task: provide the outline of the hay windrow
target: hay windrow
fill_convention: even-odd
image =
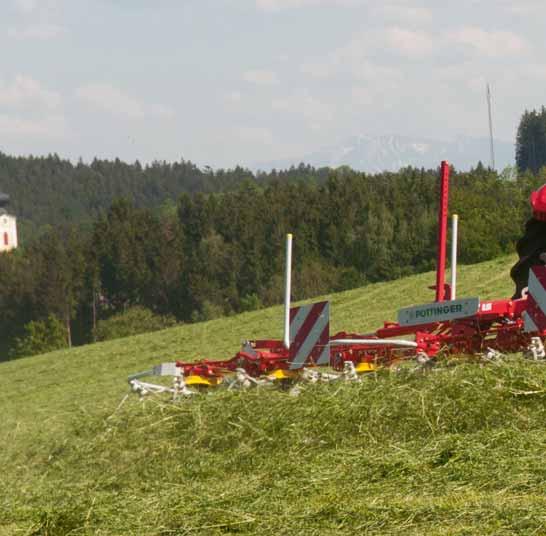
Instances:
[[[511,356],[498,364],[484,364],[476,361],[446,362],[425,374],[379,372],[358,384],[306,385],[297,398],[282,390],[266,389],[238,392],[221,390],[173,405],[158,397],[142,403],[132,396],[120,404],[126,394],[125,375],[167,356],[179,356],[179,340],[190,353],[203,346],[205,354],[223,356],[230,340],[240,336],[237,319],[230,318],[205,325],[197,325],[0,365],[2,428],[0,507],[0,535],[121,534],[305,534],[541,534],[546,532],[546,365]],[[386,308],[403,305],[402,299],[417,301],[407,290],[424,283],[421,276],[385,285],[381,303],[375,287],[334,296],[333,318],[337,325],[365,329],[377,324],[365,294],[374,291],[375,306],[385,318],[393,317]],[[274,335],[276,311],[268,310],[243,317],[244,330]],[[497,262],[464,269],[461,279],[470,287],[490,276],[497,279]]]

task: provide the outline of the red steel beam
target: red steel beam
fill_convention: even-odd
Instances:
[[[441,301],[445,300],[445,279],[446,257],[447,233],[448,204],[449,194],[449,163],[446,161],[442,161],[440,175],[440,199],[438,217],[437,265],[436,282],[436,301]]]

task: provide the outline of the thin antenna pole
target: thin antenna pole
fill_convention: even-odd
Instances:
[[[489,123],[490,145],[490,160],[491,168],[495,170],[495,156],[494,151],[493,130],[492,117],[491,92],[490,85],[491,84],[487,83],[487,92],[488,114]]]

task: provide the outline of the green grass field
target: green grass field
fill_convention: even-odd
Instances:
[[[234,354],[243,338],[281,336],[282,306],[269,309],[0,364],[1,455],[0,498],[0,535],[106,534],[110,535],[255,534],[287,535],[302,534],[546,534],[546,366],[513,356],[498,365],[462,364],[440,367],[426,374],[381,372],[367,377],[361,384],[306,385],[298,398],[276,388],[239,392],[220,390],[172,405],[159,397],[142,402],[128,393],[126,376],[161,361],[205,357],[225,358]],[[398,307],[432,300],[434,276],[430,273],[332,295],[332,329],[365,332],[395,318]],[[514,257],[461,268],[459,296],[508,297],[513,289],[508,273]]]

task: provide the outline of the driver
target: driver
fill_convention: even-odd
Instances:
[[[511,276],[516,286],[516,290],[512,299],[517,299],[523,297],[523,293],[528,284],[529,271],[532,266],[546,264],[546,184],[539,189],[531,193],[530,200],[533,211],[533,216],[526,223],[524,236],[517,242],[516,249],[519,256],[519,261],[511,268]]]

